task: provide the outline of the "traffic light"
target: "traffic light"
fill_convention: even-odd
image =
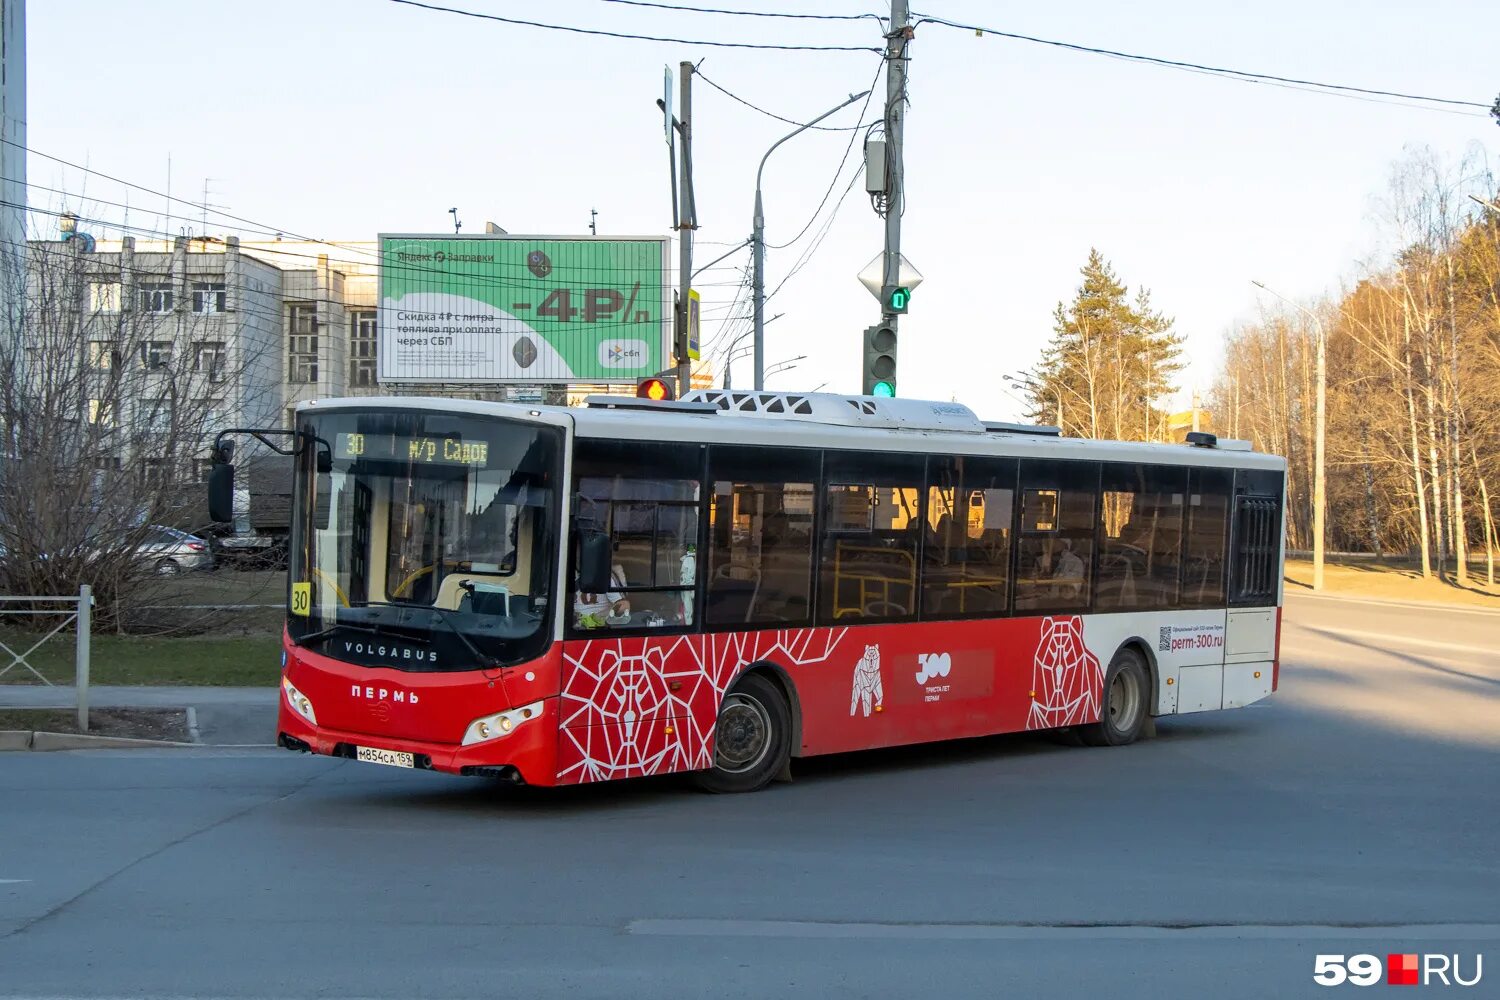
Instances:
[[[670,401],[675,397],[670,383],[661,378],[653,376],[638,380],[636,392],[637,397],[654,401]]]
[[[903,314],[907,313],[911,297],[911,289],[904,286],[885,286],[882,293],[882,302],[887,313],[892,314]]]
[[[864,333],[862,377],[864,395],[885,397],[895,397],[897,335],[894,326],[882,324],[866,328]]]

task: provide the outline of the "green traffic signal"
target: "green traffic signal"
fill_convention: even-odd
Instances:
[[[895,398],[895,390],[893,384],[887,381],[878,381],[873,385],[871,393],[874,397]]]
[[[904,313],[908,308],[911,296],[910,288],[898,287],[891,291],[888,302],[891,310],[898,313]]]

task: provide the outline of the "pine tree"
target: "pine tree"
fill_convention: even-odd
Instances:
[[[1173,331],[1173,321],[1153,307],[1149,291],[1142,286],[1131,301],[1129,291],[1097,249],[1092,249],[1081,273],[1083,279],[1071,303],[1059,302],[1054,312],[1054,335],[1026,387],[1033,418],[1062,426],[1065,433],[1088,437],[1133,440],[1163,438],[1165,414],[1156,403],[1175,391],[1174,376],[1182,370],[1181,349],[1183,338]]]

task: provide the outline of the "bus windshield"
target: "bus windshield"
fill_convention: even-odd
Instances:
[[[552,428],[493,418],[408,409],[302,414],[292,517],[288,630],[292,641],[343,661],[413,670],[458,670],[507,665],[537,657],[547,646],[558,534],[561,433]]]

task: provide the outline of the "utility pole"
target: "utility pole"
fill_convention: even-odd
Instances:
[[[887,93],[885,113],[885,127],[887,146],[889,195],[885,205],[885,240],[881,298],[882,326],[888,327],[894,335],[897,331],[898,319],[892,305],[892,293],[900,286],[901,238],[901,219],[904,202],[903,139],[905,112],[907,46],[914,33],[908,23],[908,0],[892,0],[890,26],[885,54]]]
[[[696,216],[691,169],[691,83],[694,67],[690,61],[681,61],[679,69],[681,110],[677,128],[681,139],[679,156],[680,214],[678,226],[680,250],[679,276],[679,300],[677,304],[675,343],[679,399],[691,389],[691,360],[689,356],[689,295],[692,277],[692,239],[696,224]]]

